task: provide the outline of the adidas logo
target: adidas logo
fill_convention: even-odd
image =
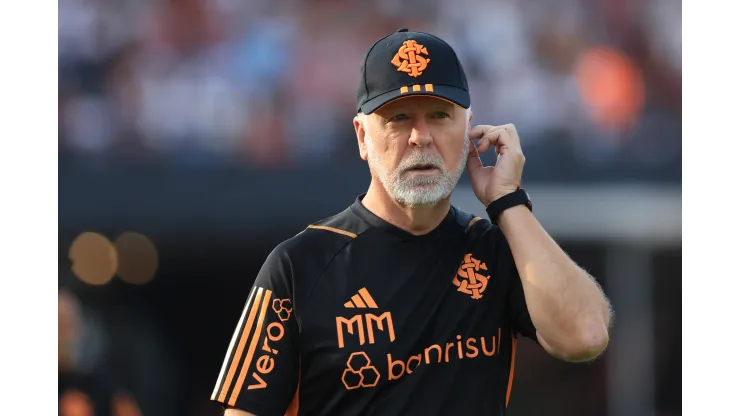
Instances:
[[[344,306],[346,308],[379,308],[375,302],[366,288],[363,288],[358,291],[358,293],[352,296],[351,300],[345,303]]]
[[[345,337],[347,333],[361,346],[367,342],[370,344],[374,344],[376,340],[376,333],[380,332],[388,335],[389,342],[395,341],[395,331],[393,325],[391,314],[388,310],[378,316],[373,311],[357,312],[350,319],[343,316],[336,316],[336,323],[338,347],[345,348]],[[362,287],[357,293],[352,296],[350,301],[344,303],[344,308],[355,309],[378,309],[378,306],[366,288]],[[354,370],[358,371],[365,366],[357,367],[350,367]]]

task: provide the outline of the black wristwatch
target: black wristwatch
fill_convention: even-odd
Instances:
[[[521,188],[520,188],[515,191],[505,195],[493,201],[486,209],[487,212],[492,223],[498,225],[498,218],[502,212],[510,208],[520,205],[524,205],[531,211],[533,210],[531,201],[527,193]]]

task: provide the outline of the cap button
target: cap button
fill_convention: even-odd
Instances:
[[[401,28],[396,31],[398,32],[408,32],[408,29],[406,28]]]

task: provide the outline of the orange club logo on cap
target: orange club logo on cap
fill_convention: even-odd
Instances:
[[[405,72],[412,77],[417,77],[422,74],[431,60],[420,55],[429,55],[427,48],[419,44],[414,40],[406,40],[398,50],[391,63],[397,67],[399,72]]]

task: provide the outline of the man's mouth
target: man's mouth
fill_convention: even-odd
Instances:
[[[408,172],[421,172],[419,173],[431,172],[439,169],[438,168],[438,167],[432,164],[418,164],[406,169],[405,171]]]

